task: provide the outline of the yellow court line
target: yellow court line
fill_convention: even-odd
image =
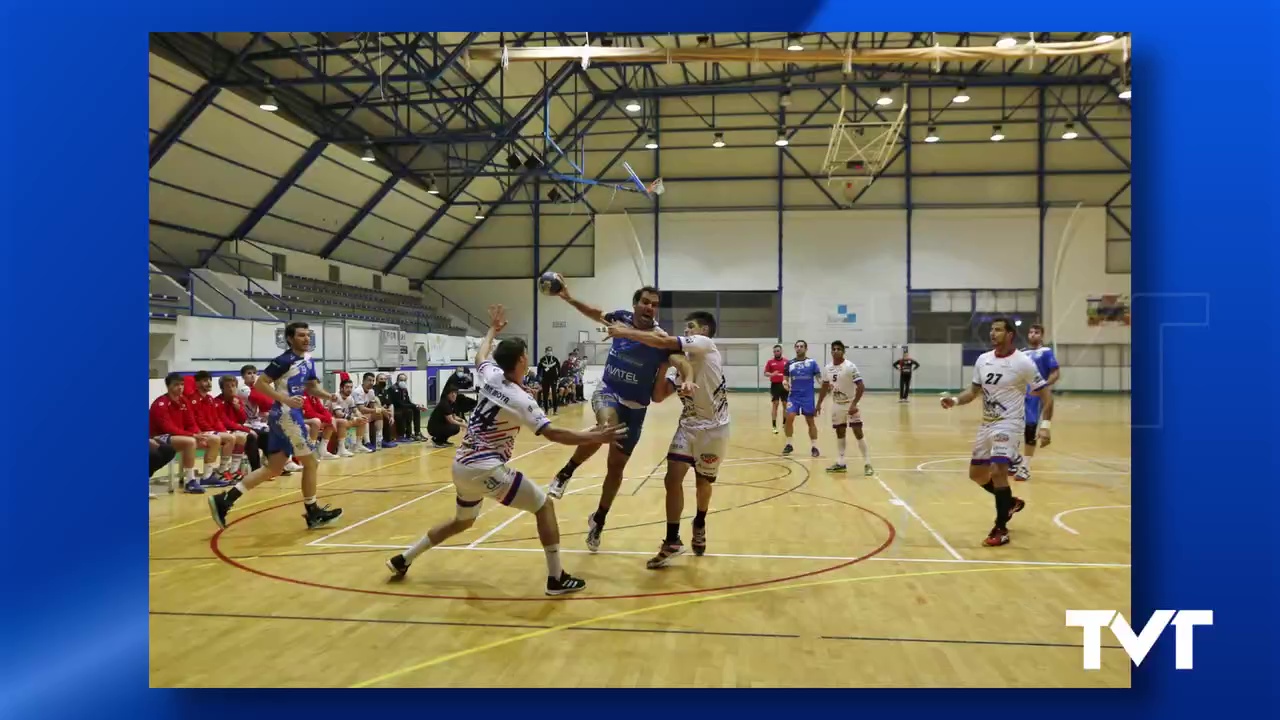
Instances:
[[[973,573],[1053,570],[1078,570],[1101,569],[1096,567],[1066,566],[1040,566],[1036,567],[1009,567],[930,571],[835,579],[757,588],[718,595],[694,597],[657,605],[617,612],[537,630],[444,655],[351,685],[350,688],[365,688],[413,672],[500,647],[574,628],[659,610],[757,594],[803,588],[901,578],[966,574]]]
[[[317,488],[323,487],[342,480],[366,475],[434,455],[449,448],[442,448],[423,455],[417,455],[360,472],[338,476],[326,481],[317,484]],[[192,525],[207,520],[206,515],[182,523],[170,526],[151,532],[151,536]],[[279,495],[236,507],[240,510],[264,504],[279,499]]]
[[[150,573],[150,577],[154,577],[181,570],[190,570],[225,564],[221,560],[217,561],[204,563],[198,565],[172,568],[168,570]],[[240,562],[247,562],[253,560],[259,559],[260,555],[241,559]]]

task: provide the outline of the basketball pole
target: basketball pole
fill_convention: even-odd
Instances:
[[[1055,255],[1053,279],[1051,283],[1047,310],[1043,319],[1049,332],[1054,332],[1058,324],[1056,315],[1058,304],[1058,285],[1062,267],[1062,261],[1073,238],[1071,230],[1078,212],[1083,208],[1083,202],[1078,202],[1073,209],[1065,225],[1059,240],[1057,251]]]

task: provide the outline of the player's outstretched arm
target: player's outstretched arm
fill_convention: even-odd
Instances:
[[[542,430],[541,435],[552,442],[565,445],[591,445],[612,443],[622,440],[627,434],[626,425],[616,424],[602,428],[583,431],[576,431],[549,425]]]
[[[475,361],[477,367],[490,357],[495,336],[507,325],[503,306],[499,304],[489,306],[490,326],[477,351]]]
[[[275,401],[295,409],[301,409],[303,402],[303,398],[299,397],[293,398],[277,390],[274,383],[277,378],[272,378],[268,375],[272,368],[269,366],[258,378],[253,388]]]
[[[602,310],[598,308],[582,302],[571,296],[568,289],[567,283],[564,283],[558,295],[578,311],[586,317],[594,321],[601,323],[605,322]]]
[[[697,387],[693,380],[693,371],[691,363],[683,353],[674,353],[667,358],[671,366],[675,367],[679,375],[679,391],[681,394],[688,395],[696,391]]]
[[[679,337],[651,330],[641,330],[619,323],[610,323],[607,328],[609,337],[614,338],[620,338],[633,340],[654,348],[677,351],[682,350],[682,345]]]

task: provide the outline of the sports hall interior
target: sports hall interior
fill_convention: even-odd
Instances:
[[[494,303],[536,356],[579,357],[588,401],[610,347],[604,329],[538,289],[538,275],[559,271],[576,298],[605,310],[627,309],[641,285],[660,289],[659,325],[677,333],[690,310],[713,311],[730,394],[731,435],[708,517],[708,551],[655,571],[644,566],[662,539],[665,455],[681,409],[675,399],[652,405],[597,553],[582,543],[604,474],[604,452],[586,463],[557,507],[566,569],[589,581],[585,592],[554,599],[540,592],[541,551],[532,517],[488,500],[473,530],[420,557],[404,581],[391,582],[383,561],[453,512],[452,447],[411,440],[319,463],[320,502],[344,508],[338,523],[313,531],[302,522],[298,472],[265,484],[243,497],[224,531],[211,522],[205,497],[185,492],[176,459],[150,477],[150,677],[153,687],[491,687],[673,687],[1129,687],[1129,666],[1114,639],[1103,644],[1103,670],[1082,670],[1080,629],[1063,625],[1067,608],[1130,608],[1130,37],[1124,32],[384,33],[229,32],[150,35],[150,403],[164,393],[166,374],[229,376],[278,356],[285,322],[309,322],[317,374],[332,393],[343,375],[403,374],[424,426],[449,376],[468,369]],[[967,477],[980,406],[942,410],[938,395],[966,390],[994,317],[1014,320],[1022,347],[1031,324],[1042,325],[1061,365],[1051,445],[1037,451],[1009,546],[984,548],[992,500]],[[844,342],[868,389],[860,405],[874,473],[827,474],[836,443],[826,417],[817,417],[821,458],[808,457],[805,423],[796,422],[796,454],[782,456],[763,366],[778,343],[789,358],[798,339],[825,365],[833,340]],[[524,431],[510,465],[544,486],[573,451]],[[589,402],[570,402],[553,411],[552,422],[577,429],[594,423]],[[893,364],[905,351],[919,363],[906,403]]]

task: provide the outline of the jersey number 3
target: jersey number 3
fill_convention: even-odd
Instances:
[[[985,384],[990,385],[995,385],[999,382],[1003,375],[1002,373],[987,373],[985,380]]]

